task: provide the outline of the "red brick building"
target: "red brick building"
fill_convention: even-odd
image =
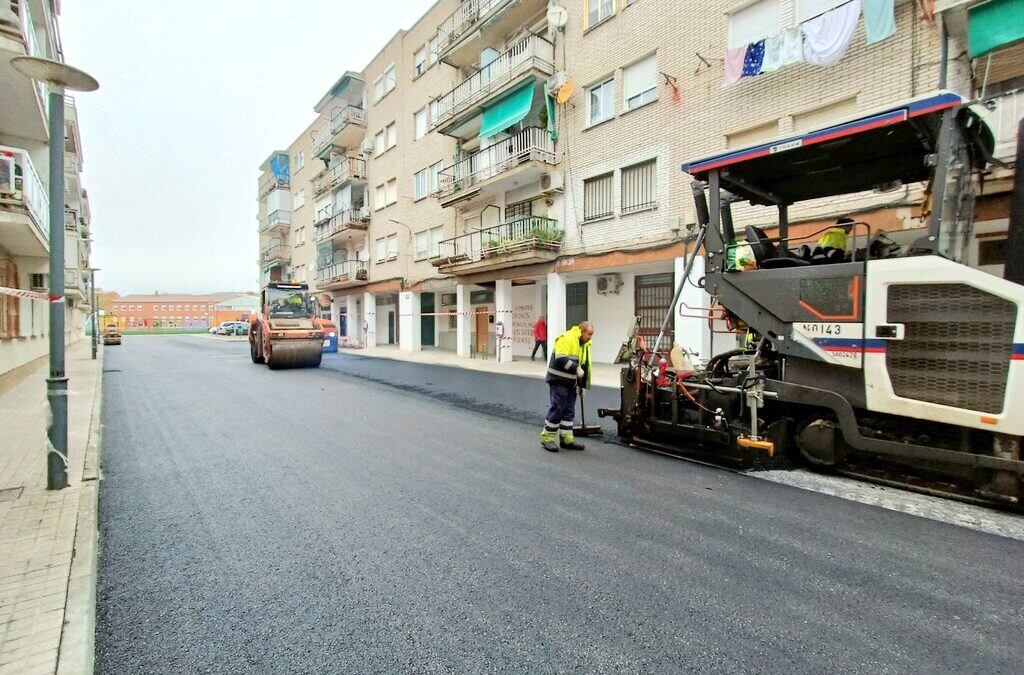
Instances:
[[[114,298],[110,303],[110,311],[121,329],[144,329],[167,328],[198,329],[211,327],[225,321],[246,321],[250,314],[258,310],[258,296],[252,294],[225,292],[202,295],[180,294],[127,295]]]

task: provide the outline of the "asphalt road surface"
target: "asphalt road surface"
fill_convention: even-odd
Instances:
[[[101,547],[96,650],[99,673],[266,672],[533,672],[812,671],[1018,672],[1024,652],[1024,543],[590,439],[586,452],[545,453],[537,441],[546,395],[542,381],[339,355],[328,357],[322,369],[272,372],[249,362],[246,344],[191,336],[131,336],[105,353],[103,482],[100,497]]]

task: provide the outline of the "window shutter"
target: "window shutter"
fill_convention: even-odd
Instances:
[[[760,1],[728,14],[728,46],[732,48],[751,43],[778,32],[780,23],[779,6],[779,0],[760,0]]]
[[[656,55],[652,55],[624,69],[624,90],[623,95],[626,100],[649,90],[657,87],[657,66]]]

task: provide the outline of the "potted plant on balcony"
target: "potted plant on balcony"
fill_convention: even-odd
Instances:
[[[539,247],[558,248],[564,238],[564,231],[556,227],[545,224],[539,224],[530,229],[530,237],[534,240],[534,245]]]
[[[357,269],[355,277],[357,281],[364,281],[368,279],[368,272],[365,267]]]
[[[491,238],[483,242],[481,250],[482,258],[487,259],[499,254],[500,241],[494,238]]]

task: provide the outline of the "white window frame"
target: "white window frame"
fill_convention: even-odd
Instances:
[[[430,234],[430,257],[436,257],[440,255],[440,243],[444,238],[444,226],[435,226],[429,230]]]
[[[428,51],[428,58],[430,66],[432,66],[438,62],[438,55],[437,53],[440,36],[436,35],[428,41],[427,49]]]
[[[385,188],[387,201],[387,205],[395,204],[398,200],[397,178],[392,178],[385,183]]]
[[[384,91],[384,95],[386,95],[395,89],[396,83],[396,73],[395,64],[391,63],[385,70],[383,75],[385,80]]]
[[[304,166],[304,151],[300,150],[296,153],[294,160],[295,162],[295,171],[301,170]]]
[[[415,201],[426,197],[429,193],[429,167],[417,171],[414,175],[414,182],[413,197]]]
[[[425,107],[414,113],[414,140],[417,140],[425,136],[427,132],[429,123],[428,114],[428,109]]]
[[[386,238],[382,237],[375,240],[376,263],[382,263],[386,261],[387,254],[386,249]]]
[[[633,110],[658,99],[658,93],[659,76],[657,64],[657,54],[653,53],[623,68],[623,110]],[[653,68],[653,73],[644,73],[640,71],[645,68]]]
[[[294,203],[294,208],[298,209],[305,205],[305,197],[304,188],[299,188],[296,192],[293,199]]]
[[[584,14],[587,28],[595,26],[614,15],[616,11],[617,0],[586,0]],[[596,12],[596,18],[592,20],[591,15]]]
[[[384,76],[383,74],[374,80],[373,86],[374,100],[375,103],[380,101],[386,94],[384,83]]]
[[[440,174],[444,166],[444,161],[439,161],[428,167],[428,188],[429,194],[435,194],[440,188]]]
[[[587,122],[587,126],[593,126],[614,118],[615,114],[615,79],[613,75],[587,88],[587,102],[586,106]],[[602,115],[600,119],[595,120],[593,115],[592,102],[592,98],[594,90],[602,90],[599,96]],[[604,111],[606,106],[611,109]],[[610,89],[605,90],[606,87]]]
[[[380,156],[387,150],[385,141],[386,137],[385,131],[383,129],[377,133],[374,138],[374,142],[375,156]]]
[[[375,186],[374,197],[374,206],[375,210],[380,210],[386,207],[386,188],[384,183]]]
[[[425,73],[428,67],[427,62],[427,46],[425,45],[414,53],[413,60],[413,75],[414,79]]]
[[[391,234],[386,237],[387,257],[387,261],[396,260],[398,257],[398,238],[397,234]]]
[[[780,0],[759,0],[740,5],[727,12],[727,48],[733,48],[748,44],[778,33],[782,17]],[[836,5],[843,3],[837,1]]]
[[[430,239],[430,230],[423,230],[414,234],[414,259],[418,261],[428,258],[430,255],[431,244]]]
[[[396,147],[397,143],[397,122],[392,122],[385,127],[386,141],[386,149],[390,149]]]

